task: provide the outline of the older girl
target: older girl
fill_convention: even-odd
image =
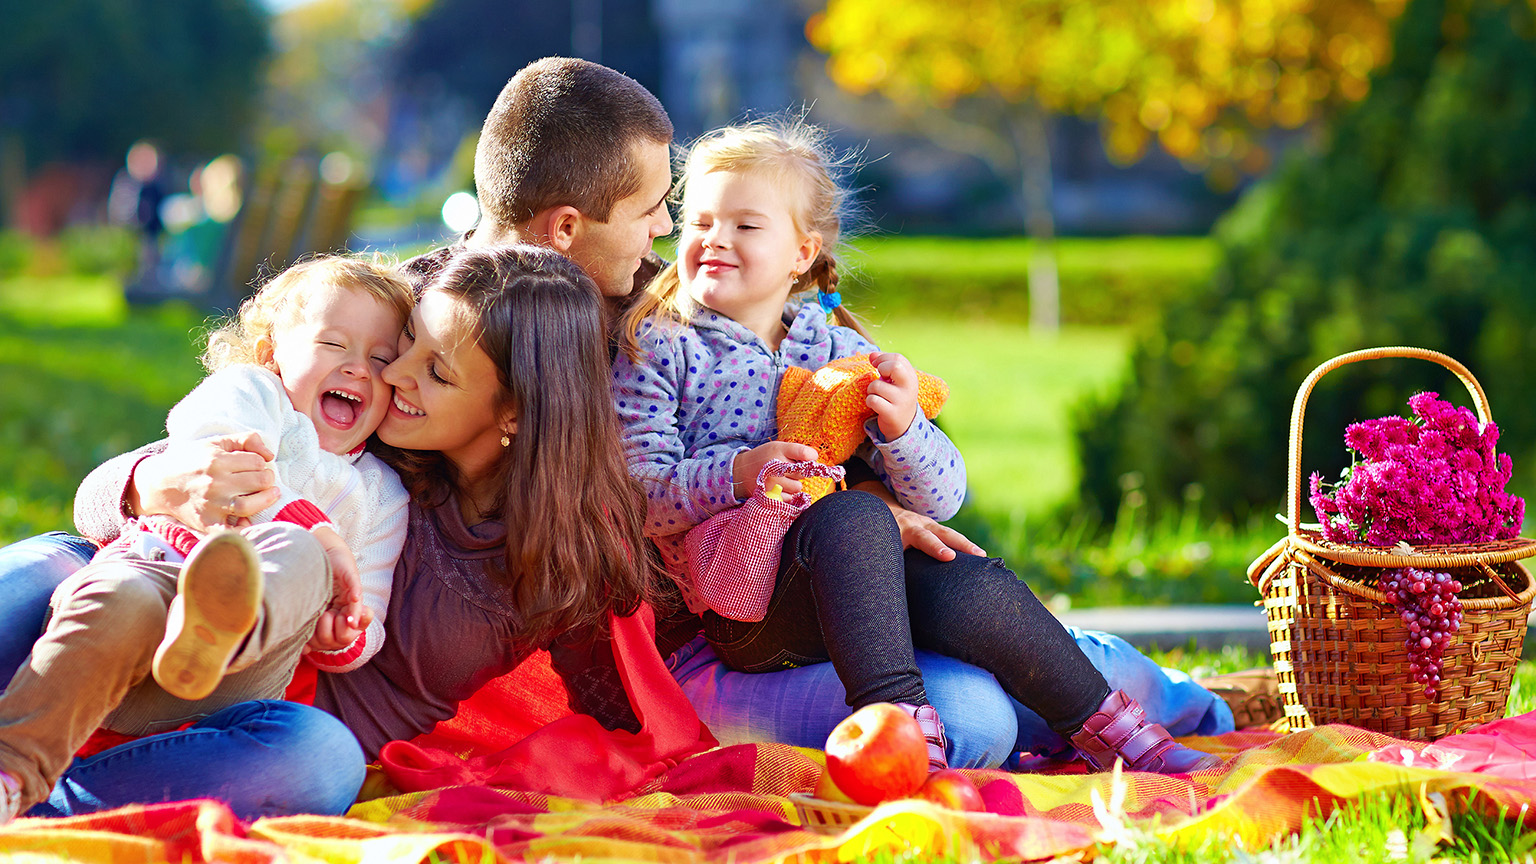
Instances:
[[[785,366],[815,370],[838,358],[867,353],[879,378],[868,385],[865,457],[880,483],[904,508],[944,519],[954,514],[964,493],[964,463],[947,438],[918,411],[918,376],[906,358],[874,347],[838,302],[835,256],[842,198],[817,130],[801,122],[751,124],[714,131],[693,146],[684,169],[679,262],[661,274],[625,318],[630,350],[614,362],[615,391],[632,471],[647,488],[647,530],[666,549],[678,547],[678,534],[747,498],[769,460],[813,461],[815,448],[776,440],[775,401]],[[1009,696],[1036,712],[1100,769],[1122,757],[1133,770],[1180,772],[1213,767],[1219,760],[1177,744],[1124,691],[1112,690],[1071,636],[1001,561],[963,554],[945,562],[903,547],[902,531],[878,496],[850,490],[829,495],[808,508],[788,529],[766,617],[756,621],[732,620],[712,609],[704,613],[706,634],[717,655],[742,672],[766,672],[831,660],[854,708],[880,701],[896,703],[915,716],[929,738],[931,768],[945,767],[947,741],[915,661],[915,646],[958,658],[993,673]],[[673,576],[683,576],[684,556],[670,555]]]

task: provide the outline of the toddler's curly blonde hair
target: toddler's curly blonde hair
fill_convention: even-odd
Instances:
[[[217,326],[209,335],[201,360],[207,371],[214,372],[234,364],[259,364],[257,342],[263,337],[270,339],[277,328],[291,324],[302,309],[308,292],[321,285],[361,291],[396,309],[403,318],[408,316],[415,302],[414,290],[393,268],[393,261],[383,256],[320,255],[294,264],[268,281],[242,303],[237,313]]]

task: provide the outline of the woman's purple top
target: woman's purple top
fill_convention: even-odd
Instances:
[[[591,632],[569,633],[548,646],[535,645],[520,637],[523,621],[507,588],[487,571],[504,554],[505,526],[494,520],[467,527],[453,498],[431,509],[411,503],[405,547],[395,567],[384,645],[368,663],[348,673],[319,673],[315,705],[340,718],[355,734],[369,759],[375,758],[383,744],[427,732],[456,713],[458,704],[489,681],[506,673],[539,648],[549,647],[553,667],[569,689],[571,709],[594,716],[607,728],[640,729],[614,664],[610,643]],[[76,495],[76,528],[98,543],[113,540],[125,518],[124,502],[133,468],[140,459],[164,449],[163,440],[108,461],[86,478]]]

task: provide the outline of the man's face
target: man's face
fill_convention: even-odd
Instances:
[[[641,139],[632,145],[632,154],[642,179],[637,192],[615,203],[606,222],[598,222],[584,216],[566,254],[592,278],[604,295],[611,297],[624,297],[632,291],[635,274],[644,258],[651,252],[653,239],[670,233],[674,225],[665,202],[671,187],[670,152],[667,144]]]

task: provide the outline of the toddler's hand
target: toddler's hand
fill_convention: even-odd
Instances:
[[[875,413],[879,430],[887,441],[893,441],[905,434],[915,418],[918,402],[918,378],[916,370],[903,355],[891,352],[872,352],[870,359],[880,377],[871,382],[867,390],[866,405]]]
[[[333,607],[352,603],[361,600],[361,590],[360,579],[355,558],[345,542],[331,525],[322,523],[311,528],[311,533],[321,544],[331,566],[333,583],[332,602]]]
[[[796,462],[801,461],[816,461],[818,457],[816,449],[808,445],[778,441],[771,441],[736,455],[732,464],[733,482],[733,493],[738,500],[744,500],[752,496],[759,473],[765,464],[774,459]],[[786,494],[800,491],[799,477],[766,477],[767,486],[779,485]]]
[[[345,606],[333,606],[324,611],[316,623],[314,634],[305,646],[305,653],[317,651],[337,651],[347,648],[364,632],[372,621],[372,611],[359,601]]]

